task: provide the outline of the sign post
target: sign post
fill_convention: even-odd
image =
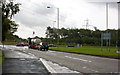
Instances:
[[[101,33],[101,51],[103,51],[103,40],[104,40],[108,41],[106,44],[107,49],[108,51],[108,43],[109,41],[109,50],[110,52],[110,45],[111,33]]]

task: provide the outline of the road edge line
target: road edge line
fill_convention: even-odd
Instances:
[[[41,57],[40,59],[41,61],[50,73],[57,73],[53,68],[48,65],[46,61],[44,61]]]

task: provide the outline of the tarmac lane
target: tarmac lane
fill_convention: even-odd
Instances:
[[[18,58],[20,59],[17,61],[21,61],[20,65],[21,64],[24,62],[25,64],[26,62],[30,64],[31,63],[32,66],[33,62],[37,62],[35,63],[37,64],[38,59],[41,58],[46,60],[49,65],[56,68],[54,68],[59,70],[60,72],[63,69],[63,70],[67,71],[65,69],[61,68],[61,69],[61,70],[59,69],[58,68],[60,68],[61,67],[55,67],[57,66],[58,65],[66,67],[70,69],[71,70],[72,70],[71,72],[76,71],[82,74],[87,75],[91,75],[92,72],[92,75],[96,74],[99,75],[108,75],[106,74],[113,75],[120,75],[118,74],[119,72],[118,66],[119,64],[119,60],[117,59],[113,59],[109,58],[99,57],[87,55],[77,54],[61,52],[48,50],[49,51],[39,51],[35,49],[13,49],[15,50],[9,49],[11,50],[4,50],[5,56],[6,57],[10,59],[12,58],[17,59],[15,58],[19,59]],[[25,73],[23,72],[29,73],[33,72],[34,73],[42,73],[37,71],[39,70],[33,71],[35,70],[31,70],[29,69],[36,66],[29,67],[31,66],[28,67],[30,68],[28,68],[27,64],[25,68],[24,66],[24,71],[18,71],[21,72]],[[32,62],[30,62],[29,62],[29,58],[30,59],[35,59],[30,61]],[[6,69],[5,71],[5,68],[3,72],[5,72],[8,70]],[[53,63],[56,63],[54,66]],[[71,73],[67,73],[68,75]],[[73,73],[75,74],[77,72]],[[38,64],[37,67],[38,69]],[[27,61],[25,62],[23,61]],[[23,66],[19,66],[21,67]],[[9,73],[9,70],[8,71]]]
[[[65,66],[73,70],[77,71],[81,73],[119,73],[118,64],[119,64],[119,60],[117,59],[113,59],[109,58],[99,57],[87,55],[76,54],[70,53],[60,52],[54,51],[48,50],[50,51],[41,51],[30,49],[26,50],[24,50],[24,53],[29,53],[34,55],[39,58],[43,58],[49,61],[51,61],[63,66]]]

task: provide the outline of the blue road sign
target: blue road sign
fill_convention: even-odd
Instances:
[[[111,33],[102,33],[101,35],[101,39],[103,39],[107,40],[111,39]]]
[[[21,44],[21,39],[20,42]]]

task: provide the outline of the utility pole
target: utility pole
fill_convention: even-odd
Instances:
[[[86,21],[86,30],[89,25],[89,20],[88,19],[84,21]]]
[[[82,25],[86,27],[87,30],[89,26],[95,27],[93,25],[89,25],[89,19],[84,20],[86,21],[86,25]]]
[[[54,29],[54,25],[56,21],[53,21],[53,27]]]

